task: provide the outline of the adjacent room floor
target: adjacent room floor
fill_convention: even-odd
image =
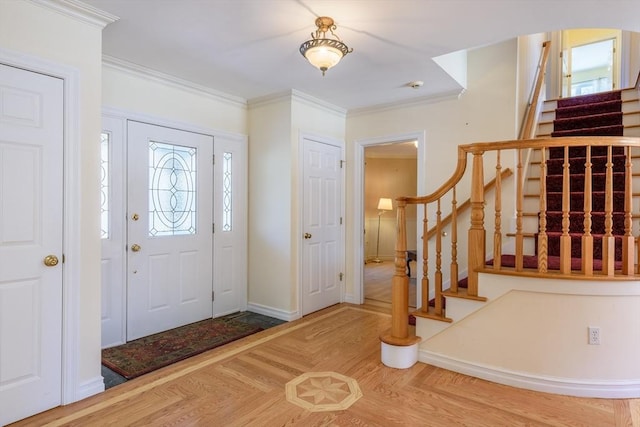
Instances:
[[[365,303],[370,304],[390,307],[392,294],[391,289],[392,278],[395,273],[395,265],[393,261],[384,261],[380,263],[367,262],[364,267],[364,291]],[[415,308],[416,306],[416,294],[415,261],[412,265],[412,276],[409,281],[409,306]]]

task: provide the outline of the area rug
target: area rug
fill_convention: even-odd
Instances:
[[[102,364],[110,369],[126,378],[131,379],[236,340],[263,330],[262,327],[222,318],[223,319],[208,319],[138,339],[123,345],[102,350]]]

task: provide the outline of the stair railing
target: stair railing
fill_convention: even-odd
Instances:
[[[412,345],[419,339],[408,328],[408,307],[407,244],[405,212],[407,204],[422,205],[424,215],[422,231],[423,237],[429,233],[429,207],[435,210],[435,256],[429,259],[429,239],[422,240],[422,260],[421,300],[414,316],[448,321],[443,302],[443,296],[483,300],[478,289],[478,274],[488,272],[546,278],[617,279],[640,279],[634,261],[640,252],[636,246],[637,239],[632,234],[632,209],[631,204],[633,166],[631,160],[631,148],[640,148],[640,138],[626,137],[564,137],[558,138],[515,140],[499,142],[478,143],[459,146],[456,170],[444,184],[430,195],[419,197],[397,197],[397,235],[395,251],[395,273],[392,283],[392,329],[380,337],[383,342],[393,345]],[[546,182],[547,155],[551,149],[564,150],[562,185],[564,193],[562,205],[562,231],[559,270],[550,270],[547,239],[546,184],[541,186],[538,226],[539,240],[537,252],[525,253],[524,247],[516,250],[514,267],[502,264],[504,236],[502,232],[501,210],[505,202],[513,203],[516,208],[516,217],[522,216],[521,200],[514,200],[513,191],[502,188],[502,169],[501,158],[510,158],[500,153],[518,152],[526,149],[535,149],[543,153],[541,163],[541,183]],[[570,148],[586,147],[585,178],[584,189],[585,197],[582,219],[584,230],[581,239],[590,249],[593,245],[591,214],[592,193],[591,186],[592,167],[590,159],[591,148],[607,147],[605,197],[605,233],[602,244],[601,269],[595,272],[593,250],[583,250],[581,268],[576,270],[571,263],[571,242],[576,238],[568,233],[571,228],[571,214],[576,218],[576,207],[571,205],[569,197],[570,181],[568,155]],[[623,147],[625,152],[624,173],[624,236],[612,236],[613,169],[612,154],[613,147]],[[459,213],[456,188],[466,174],[468,155],[472,156],[469,226],[466,240],[458,241]],[[441,216],[443,197],[451,203],[451,245],[445,256],[450,262],[450,289],[443,289],[443,256],[442,241],[444,226]],[[494,200],[487,199],[484,182],[484,166],[490,152],[496,152]],[[488,247],[485,207],[489,204],[494,206],[494,220],[487,226],[494,236]],[[461,263],[467,265],[467,289],[457,287],[458,268]],[[615,239],[622,240],[622,260],[615,262]],[[517,178],[515,195],[522,200],[524,180]],[[536,257],[538,262],[534,268],[524,266],[524,257]],[[517,243],[523,239],[523,227],[516,226],[515,238]],[[466,262],[459,259],[460,247],[466,245]],[[434,280],[433,293],[430,288],[430,277]],[[433,307],[429,306],[430,293],[433,297]],[[431,263],[433,274],[428,270]],[[494,262],[486,263],[492,257]]]

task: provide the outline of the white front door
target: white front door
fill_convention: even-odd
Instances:
[[[128,225],[127,244],[127,341],[212,317],[212,265],[213,225],[211,188],[213,163],[213,137],[134,121],[128,121],[128,194],[127,221]]]
[[[59,405],[61,401],[62,345],[62,276],[63,168],[63,80],[0,64],[0,424],[4,425]]]
[[[214,250],[215,267],[214,276],[214,296],[213,313],[215,317],[246,310],[247,266],[247,185],[246,181],[247,171],[247,145],[245,140],[230,141],[220,136],[215,143],[214,192],[215,201],[214,206],[215,227]]]
[[[343,247],[341,211],[342,174],[341,169],[341,151],[340,147],[313,140],[304,137],[302,150],[303,186],[303,203],[302,240],[303,244],[302,277],[302,314],[305,315],[340,302],[341,295]]]

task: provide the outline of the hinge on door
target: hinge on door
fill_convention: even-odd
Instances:
[[[339,280],[342,281],[343,281],[344,274],[342,273],[343,272],[339,273]]]
[[[212,164],[216,165],[215,164],[215,154],[213,154],[212,157]]]
[[[343,166],[343,165],[345,162],[344,160],[340,160],[340,167],[342,170]]]
[[[215,231],[215,223],[212,223],[212,232],[214,235]]]
[[[62,255],[62,263],[64,264],[66,259],[65,256],[64,252]]]
[[[216,300],[215,299],[215,293],[216,292],[212,291],[212,301]]]
[[[340,217],[340,225],[344,224],[343,223],[343,219],[344,218]]]

